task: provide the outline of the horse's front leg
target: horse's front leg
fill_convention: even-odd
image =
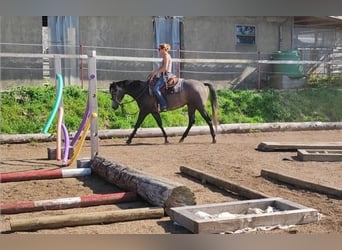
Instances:
[[[147,113],[143,112],[144,113],[140,112],[139,113],[138,118],[133,130],[126,142],[127,144],[131,144],[132,140],[136,133],[138,128],[140,127],[143,121],[147,115]]]
[[[167,135],[162,125],[162,121],[159,113],[152,113],[153,116],[162,132],[164,137],[164,143],[169,143],[168,140]]]

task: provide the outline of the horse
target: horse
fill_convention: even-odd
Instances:
[[[195,111],[197,110],[205,120],[209,127],[212,139],[212,143],[216,143],[215,132],[217,129],[217,97],[215,89],[211,83],[206,83],[191,79],[189,80],[183,78],[181,89],[175,93],[165,95],[168,106],[168,110],[174,110],[187,105],[188,113],[188,125],[185,131],[179,141],[179,143],[183,142],[195,122]],[[136,101],[139,108],[139,114],[133,130],[126,142],[127,144],[131,144],[132,140],[143,121],[148,114],[152,114],[159,127],[161,130],[164,137],[164,143],[169,143],[167,135],[163,127],[161,117],[157,107],[157,101],[155,95],[151,93],[150,84],[150,80],[145,81],[139,80],[124,80],[111,83],[109,89],[112,101],[112,108],[116,109],[121,105],[122,100],[126,94],[132,97]],[[209,95],[211,104],[213,121],[212,121],[205,108]],[[215,131],[214,132],[213,123],[215,127]]]

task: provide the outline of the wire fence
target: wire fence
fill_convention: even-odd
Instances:
[[[283,88],[284,84],[279,85],[279,81],[284,81],[284,76],[291,85],[304,84],[310,76],[325,76],[340,75],[342,71],[342,48],[329,49],[323,48],[299,48],[299,57],[285,58],[274,58],[274,53],[256,52],[245,52],[196,51],[184,50],[175,51],[179,57],[173,58],[173,69],[177,71],[176,75],[183,78],[189,78],[215,82],[222,87],[235,88],[261,89],[268,87]],[[1,43],[0,63],[1,73],[1,84],[2,88],[21,85],[37,85],[51,82],[55,77],[54,58],[58,56],[62,58],[62,71],[66,85],[78,85],[82,86],[87,74],[87,51],[96,50],[97,57],[97,80],[106,85],[112,81],[126,79],[146,79],[148,74],[159,65],[161,59],[153,56],[156,49],[108,47],[101,47],[81,45],[77,46],[69,46],[71,51],[75,54],[48,54],[51,48],[38,44],[23,44]]]

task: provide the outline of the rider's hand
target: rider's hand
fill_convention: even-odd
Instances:
[[[155,74],[153,72],[149,74],[148,77],[149,80],[153,79],[155,76]]]

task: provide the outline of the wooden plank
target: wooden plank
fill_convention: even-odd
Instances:
[[[310,161],[329,162],[333,162],[342,161],[342,150],[333,150],[315,149],[310,150],[306,149],[298,149],[297,154],[298,159],[302,161]]]
[[[221,178],[213,175],[210,175],[199,170],[193,168],[182,166],[180,168],[181,173],[187,174],[200,180],[203,184],[207,182],[218,187],[219,188],[226,190],[228,190],[241,196],[244,197],[251,199],[265,198],[269,196],[261,192],[252,189],[227,180]]]
[[[335,187],[328,186],[315,183],[300,179],[290,176],[282,174],[277,173],[270,170],[262,169],[261,172],[261,176],[279,181],[296,186],[297,187],[320,193],[331,195],[341,198],[342,196],[342,189]]]
[[[269,198],[252,200],[200,205],[194,206],[176,207],[171,209],[170,215],[171,219],[194,233],[217,233],[234,231],[248,227],[254,228],[261,226],[290,225],[311,223],[319,220],[319,214],[317,210],[277,197]],[[269,206],[271,206],[277,210],[275,211],[256,214],[248,213],[249,208],[253,209],[258,208],[264,210]],[[207,214],[210,217],[204,217],[200,216],[200,212]],[[224,217],[224,213],[228,213],[230,213],[230,217]]]
[[[274,151],[296,151],[299,149],[331,149],[333,150],[342,149],[342,142],[329,142],[311,143],[307,143],[287,142],[262,142],[258,145],[257,149],[261,151],[267,151],[265,152]]]

